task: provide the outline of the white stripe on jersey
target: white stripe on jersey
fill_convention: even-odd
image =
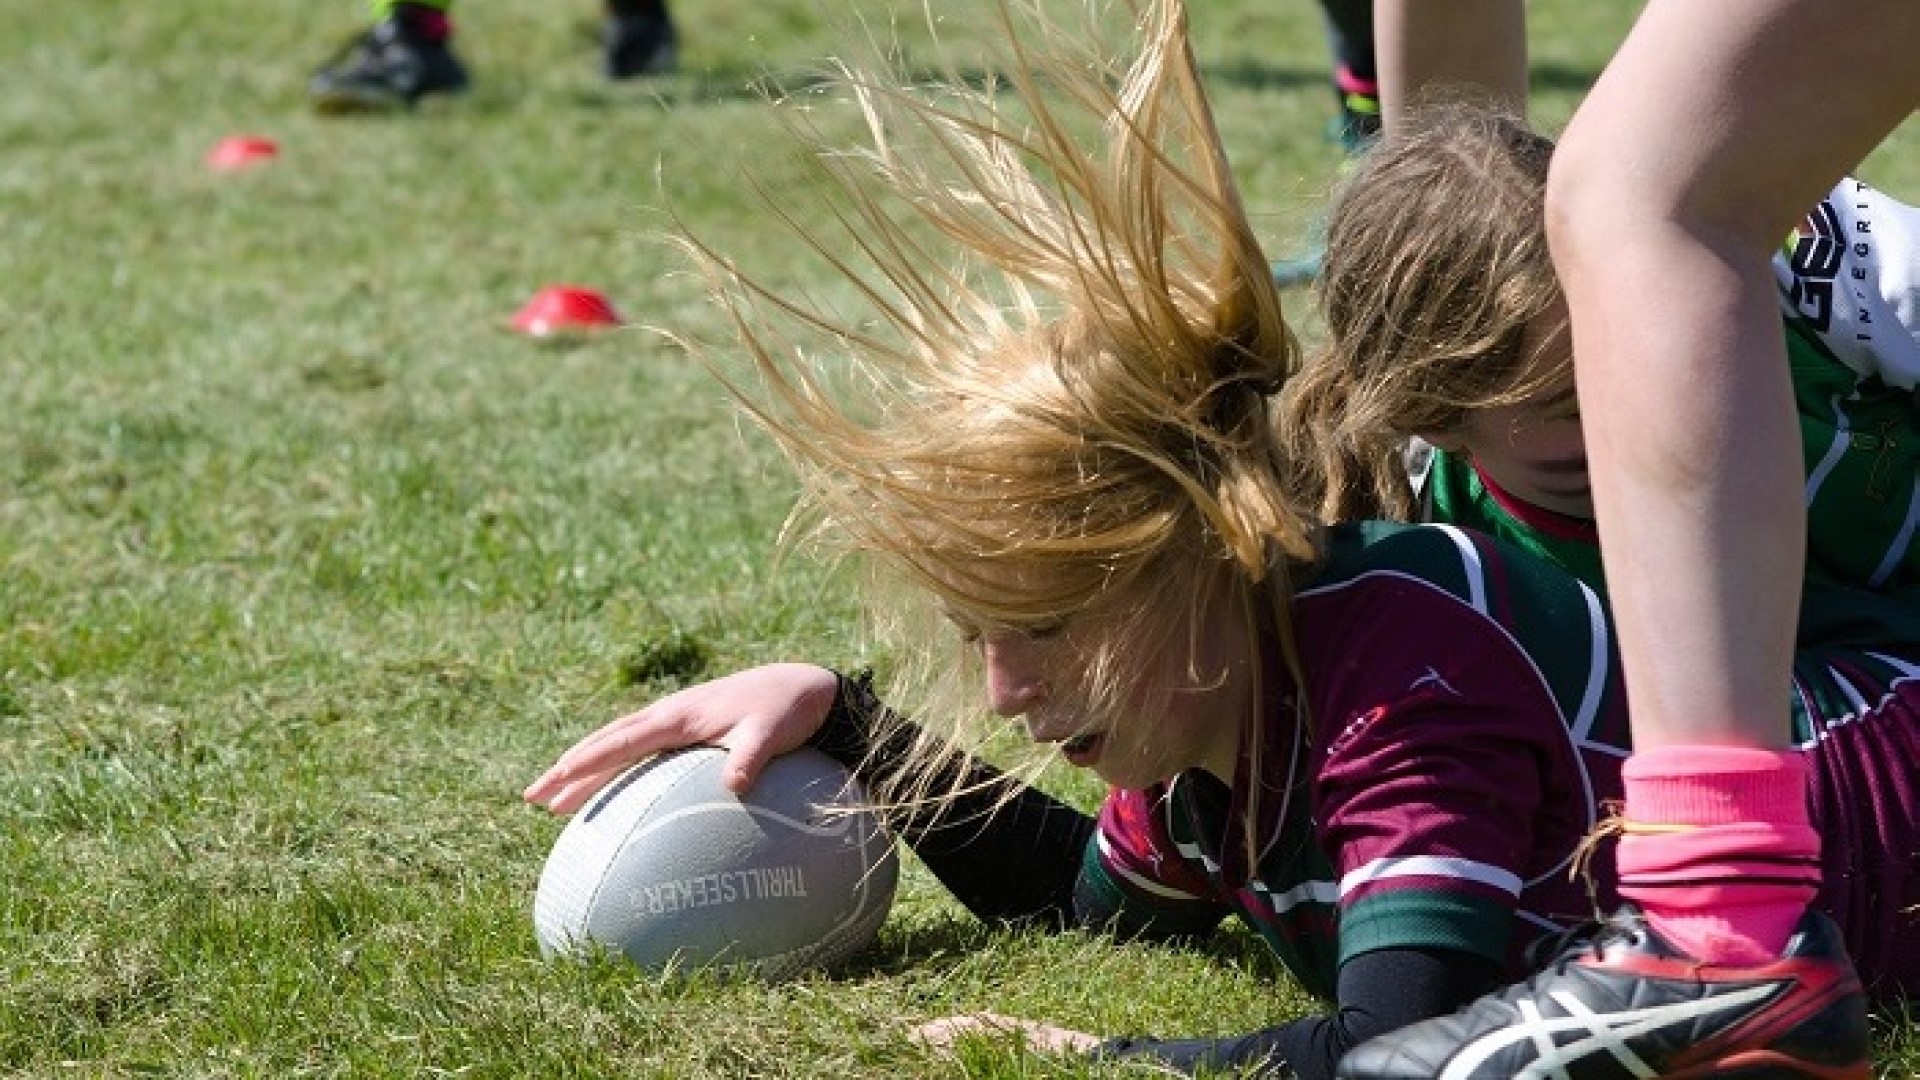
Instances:
[[[1114,855],[1108,838],[1104,833],[1096,832],[1096,838],[1102,857],[1102,865],[1109,871],[1119,876],[1137,888],[1149,893],[1166,898],[1189,901],[1200,900],[1202,897],[1154,881],[1135,873],[1120,865]]]
[[[1868,656],[1897,670],[1901,671],[1903,675],[1889,684],[1888,689],[1897,684],[1911,679],[1920,678],[1920,665],[1907,658],[1875,652],[1867,652]]]
[[[1458,527],[1444,524],[1432,524],[1428,526],[1444,533],[1451,539],[1460,553],[1469,590],[1468,602],[1472,608],[1483,615],[1488,614],[1487,596],[1484,567],[1478,550],[1473,543]]]
[[[1590,649],[1588,679],[1569,735],[1578,749],[1624,758],[1630,755],[1631,750],[1592,740],[1591,731],[1600,711],[1611,668],[1608,655],[1610,631],[1603,604],[1598,595],[1582,581],[1580,591],[1587,607],[1590,633]],[[1581,803],[1585,816],[1585,831],[1590,831],[1597,823],[1599,801],[1586,760],[1580,753],[1575,753],[1576,774],[1581,786]],[[1569,851],[1563,858],[1524,884],[1531,888],[1561,873],[1577,856],[1577,851]]]
[[[1845,677],[1837,668],[1829,667],[1827,673],[1832,685],[1842,693],[1848,704],[1848,719],[1856,718],[1866,713],[1872,706],[1854,683]]]
[[[1221,866],[1209,857],[1205,851],[1196,843],[1176,840],[1175,845],[1176,849],[1182,856],[1190,861],[1199,863],[1207,872],[1217,874],[1221,871]]]
[[[1490,886],[1517,898],[1521,888],[1521,879],[1510,871],[1475,860],[1432,856],[1416,856],[1404,858],[1383,858],[1374,860],[1349,872],[1340,879],[1339,893],[1343,898],[1358,887],[1377,881],[1410,876],[1429,876],[1471,881]]]
[[[1590,640],[1588,680],[1570,730],[1580,746],[1611,752],[1624,757],[1627,752],[1611,746],[1596,746],[1591,741],[1592,728],[1599,714],[1611,667],[1609,660],[1610,629],[1602,603],[1598,595],[1584,583],[1579,582],[1580,592],[1587,608]],[[1588,803],[1592,803],[1592,791],[1588,790]]]
[[[1815,467],[1810,471],[1806,482],[1804,498],[1807,506],[1811,507],[1816,500],[1819,490],[1833,470],[1838,465],[1852,445],[1851,419],[1842,406],[1841,395],[1835,394],[1831,400],[1835,437]]]
[[[1313,880],[1305,881],[1279,894],[1269,893],[1258,880],[1251,883],[1256,892],[1264,896],[1276,914],[1283,914],[1302,904],[1310,903],[1335,904],[1341,895],[1339,884],[1331,881]]]
[[[1839,716],[1821,716],[1801,680],[1794,679],[1794,689],[1802,707],[1810,717],[1817,717],[1819,726],[1813,730],[1811,739],[1794,744],[1798,750],[1810,750],[1832,735],[1835,730],[1867,719],[1893,696],[1896,687],[1920,678],[1920,667],[1908,658],[1867,651],[1864,657],[1886,665],[1902,673],[1888,682],[1882,689],[1882,696],[1875,702],[1867,702],[1856,686],[1836,668],[1828,666],[1825,671],[1827,679],[1849,699],[1849,712]]]
[[[1906,559],[1916,528],[1916,518],[1920,513],[1920,485],[1916,485],[1911,493],[1906,515],[1898,534],[1890,545],[1881,562],[1870,577],[1868,583],[1872,588],[1884,586],[1893,573]]]

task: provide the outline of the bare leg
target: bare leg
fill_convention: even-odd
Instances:
[[[1626,832],[1617,853],[1621,895],[1642,905],[1653,926],[1701,961],[1751,966],[1778,956],[1818,888],[1820,840],[1807,815],[1805,759],[1787,752],[1786,707],[1805,555],[1804,468],[1770,255],[1792,225],[1920,100],[1920,11],[1905,0],[1869,0],[1840,9],[1812,0],[1652,0],[1575,117],[1556,156],[1548,187],[1548,234],[1569,306],[1603,556],[1620,638],[1636,752],[1624,766]]]
[[[1385,128],[1391,133],[1410,107],[1428,101],[1462,97],[1498,103],[1524,115],[1528,88],[1526,26],[1524,0],[1374,0],[1375,39]]]
[[[1602,543],[1621,634],[1637,748],[1676,742],[1774,747],[1786,742],[1783,714],[1804,553],[1803,470],[1769,256],[1789,228],[1920,101],[1920,9],[1906,0],[1866,0],[1837,9],[1813,0],[1653,0],[1578,112],[1557,152],[1548,192],[1549,238],[1569,301]]]

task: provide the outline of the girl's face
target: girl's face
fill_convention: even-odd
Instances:
[[[1069,764],[1093,771],[1110,784],[1133,789],[1164,781],[1189,768],[1201,767],[1231,782],[1238,754],[1240,731],[1250,703],[1251,674],[1243,669],[1249,650],[1242,631],[1210,626],[1194,639],[1193,662],[1188,664],[1182,648],[1169,648],[1149,671],[1138,673],[1120,702],[1104,702],[1093,686],[1093,663],[1118,628],[1112,619],[1087,614],[1046,632],[992,630],[973,636],[983,660],[989,706],[1000,716],[1022,719],[1032,740],[1057,746]]]
[[[1474,410],[1461,430],[1431,441],[1443,448],[1468,455],[1482,475],[1506,492],[1527,503],[1560,514],[1583,519],[1593,518],[1590,481],[1571,368],[1571,345],[1563,300],[1529,324],[1522,345],[1539,365],[1563,366],[1567,374],[1523,402]]]

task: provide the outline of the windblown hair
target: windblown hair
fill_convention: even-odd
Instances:
[[[1410,437],[1457,431],[1472,410],[1523,401],[1567,371],[1538,371],[1522,345],[1528,323],[1548,310],[1560,294],[1544,236],[1543,199],[1552,143],[1511,115],[1484,106],[1452,105],[1420,110],[1363,155],[1336,193],[1329,217],[1318,301],[1331,343],[1314,354],[1286,391],[1282,425],[1301,478],[1328,520],[1365,516],[1408,517],[1415,507],[1403,457]]]
[[[835,82],[861,110],[869,142],[856,150],[830,146],[800,117],[791,127],[814,150],[841,229],[818,233],[767,203],[861,298],[858,318],[778,293],[695,240],[687,245],[707,270],[760,384],[729,383],[802,474],[805,493],[788,532],[841,546],[930,597],[946,613],[988,631],[1038,631],[1093,611],[1126,626],[1089,665],[1101,699],[1140,701],[1141,671],[1161,669],[1203,619],[1233,618],[1276,634],[1291,665],[1288,563],[1315,557],[1313,518],[1291,498],[1271,410],[1297,363],[1297,348],[1229,170],[1190,49],[1185,14],[1177,0],[1151,0],[1140,9],[1130,62],[1099,47],[1098,7],[1084,26],[1060,27],[1034,7],[997,8],[1006,63],[985,85],[950,68],[939,86],[910,88],[892,73],[841,68]],[[947,659],[928,662],[916,695],[921,716],[979,698],[980,683]],[[1222,673],[1189,671],[1197,684]]]

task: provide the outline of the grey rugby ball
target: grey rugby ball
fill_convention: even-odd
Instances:
[[[858,808],[865,797],[845,768],[818,750],[802,749],[772,760],[745,797],[732,795],[720,782],[726,751],[700,746],[650,758],[620,775],[573,817],[555,843],[538,882],[533,911],[537,940],[547,957],[587,949],[613,949],[649,971],[723,966],[775,981],[834,964],[871,943],[887,915],[897,886],[898,865],[892,841],[872,812]]]

